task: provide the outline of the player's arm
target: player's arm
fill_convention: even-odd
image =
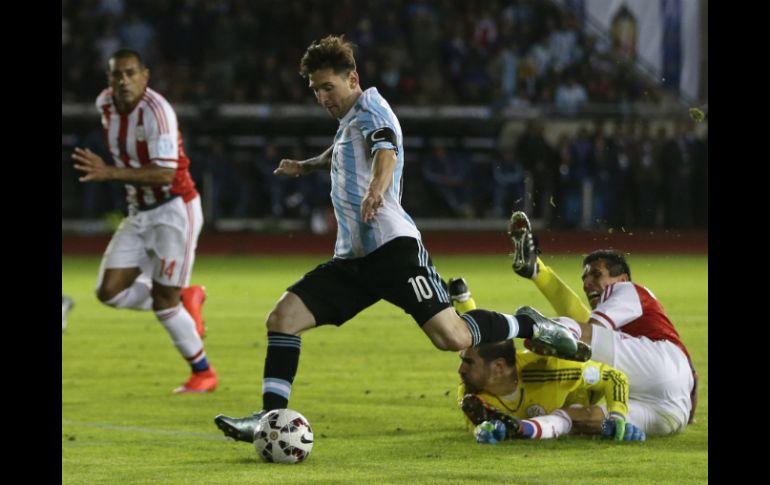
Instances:
[[[496,419],[487,420],[475,427],[474,433],[477,443],[486,444],[494,444],[507,439],[553,439],[569,433],[572,427],[572,421],[567,413],[562,409],[556,409],[551,413],[527,419],[519,420],[514,417],[509,417],[509,423]]]
[[[396,152],[391,149],[379,149],[375,153],[372,165],[372,177],[361,205],[361,212],[364,222],[367,222],[374,218],[378,211],[384,205],[384,193],[392,181],[393,175],[397,161]]]
[[[561,408],[572,421],[571,433],[576,434],[597,435],[602,433],[602,425],[606,418],[604,410],[598,405],[583,406],[579,405],[572,405]]]
[[[627,377],[623,372],[610,366],[593,361],[583,363],[583,369],[581,383],[581,388],[589,391],[593,397],[592,404],[604,397],[609,418],[602,423],[601,434],[616,440],[645,439],[634,436],[639,430],[629,423],[629,433],[626,432],[628,411],[628,399],[629,389]],[[571,402],[568,397],[567,403]]]
[[[580,384],[580,389],[589,390],[592,397],[589,404],[593,404],[604,397],[609,416],[605,418],[603,409],[592,405],[584,408],[585,400],[583,392],[577,397],[571,394],[566,400],[566,406],[559,410],[571,421],[572,432],[582,434],[597,434],[603,437],[617,441],[646,441],[646,433],[631,422],[627,422],[628,410],[628,382],[624,373],[611,367],[597,362],[589,361],[583,365],[583,377]],[[588,366],[599,368],[600,379],[596,380],[596,371],[591,371]],[[592,376],[587,381],[586,376]]]
[[[321,154],[315,157],[300,161],[289,159],[282,159],[279,164],[279,167],[274,170],[273,175],[297,177],[301,175],[305,175],[315,171],[324,170],[329,170],[331,166],[331,161],[333,149],[333,144]]]
[[[570,415],[560,409],[556,409],[550,414],[533,418],[521,420],[512,415],[502,411],[494,406],[493,402],[499,399],[482,392],[478,394],[464,394],[465,390],[462,384],[458,390],[458,402],[465,416],[466,423],[474,427],[473,432],[477,443],[488,444],[495,444],[506,439],[550,439],[569,433],[572,425]],[[601,419],[596,434],[601,433]]]
[[[74,167],[85,174],[78,179],[83,182],[115,181],[140,185],[167,185],[173,182],[176,170],[171,168],[149,165],[138,168],[126,168],[107,165],[101,157],[89,149],[76,147],[72,157],[76,161]]]
[[[567,406],[561,409],[571,420],[571,433],[575,434],[598,435],[618,441],[622,440],[627,441],[646,441],[646,433],[632,423],[628,422],[616,415],[607,419],[603,409],[599,406],[593,405],[585,407],[584,406]]]
[[[621,371],[610,366],[593,361],[588,361],[583,366],[593,366],[599,368],[599,378],[594,382],[590,382],[586,381],[586,371],[583,372],[583,386],[596,395],[603,396],[606,400],[607,411],[612,415],[614,413],[625,417],[628,413],[628,399],[629,387],[626,375]]]

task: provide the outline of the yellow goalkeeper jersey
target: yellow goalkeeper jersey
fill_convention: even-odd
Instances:
[[[583,363],[538,355],[527,350],[516,350],[516,363],[519,384],[516,392],[507,398],[484,392],[477,394],[491,406],[503,413],[522,419],[548,414],[557,409],[574,404],[586,406],[603,402],[609,412],[616,412],[626,416],[628,412],[628,382],[624,373],[607,365],[590,360]],[[466,393],[462,382],[458,390],[458,405]]]

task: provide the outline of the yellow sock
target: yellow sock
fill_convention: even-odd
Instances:
[[[466,301],[462,302],[457,301],[453,301],[453,305],[456,311],[461,314],[465,313],[469,311],[477,308],[475,301],[471,296]]]
[[[590,317],[590,311],[573,290],[565,284],[553,270],[544,264],[540,258],[538,258],[538,275],[533,281],[536,286],[547,299],[559,316],[567,316],[579,322],[587,322]]]

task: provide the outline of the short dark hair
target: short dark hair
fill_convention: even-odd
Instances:
[[[607,250],[603,249],[594,251],[586,256],[583,261],[583,266],[599,260],[603,261],[607,268],[610,275],[614,277],[626,273],[628,277],[631,281],[631,271],[623,253],[616,250]]]
[[[353,53],[353,44],[344,39],[344,35],[338,36],[332,36],[330,35],[317,41],[313,41],[307,49],[300,62],[300,74],[303,78],[307,78],[310,74],[321,69],[331,68],[336,74],[347,73],[356,69],[356,65]]]
[[[110,57],[109,60],[116,59],[121,59],[128,58],[132,57],[136,59],[140,67],[144,68],[145,66],[141,56],[138,51],[126,48],[121,48],[113,53]]]
[[[485,343],[477,345],[476,348],[480,356],[486,365],[499,358],[503,358],[509,366],[514,367],[516,363],[516,351],[514,341],[510,339],[501,342]]]

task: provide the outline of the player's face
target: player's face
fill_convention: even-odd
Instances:
[[[627,275],[623,274],[616,276],[611,276],[607,267],[603,260],[597,260],[585,265],[582,276],[583,282],[583,288],[590,305],[592,309],[596,308],[600,300],[601,295],[606,287],[620,281],[628,281]]]
[[[107,74],[109,86],[112,88],[113,94],[119,109],[124,112],[133,107],[144,92],[148,82],[149,76],[149,71],[140,64],[138,60],[133,56],[109,60],[109,69]]]
[[[483,391],[489,378],[490,369],[484,362],[478,354],[478,351],[472,347],[459,352],[461,363],[458,369],[458,373],[465,387],[466,391],[474,394]]]
[[[330,68],[325,69],[320,69],[309,74],[309,86],[314,92],[318,103],[328,111],[330,115],[338,119],[342,118],[348,112],[355,102],[358,96],[358,75],[355,71],[345,74],[337,74]]]

